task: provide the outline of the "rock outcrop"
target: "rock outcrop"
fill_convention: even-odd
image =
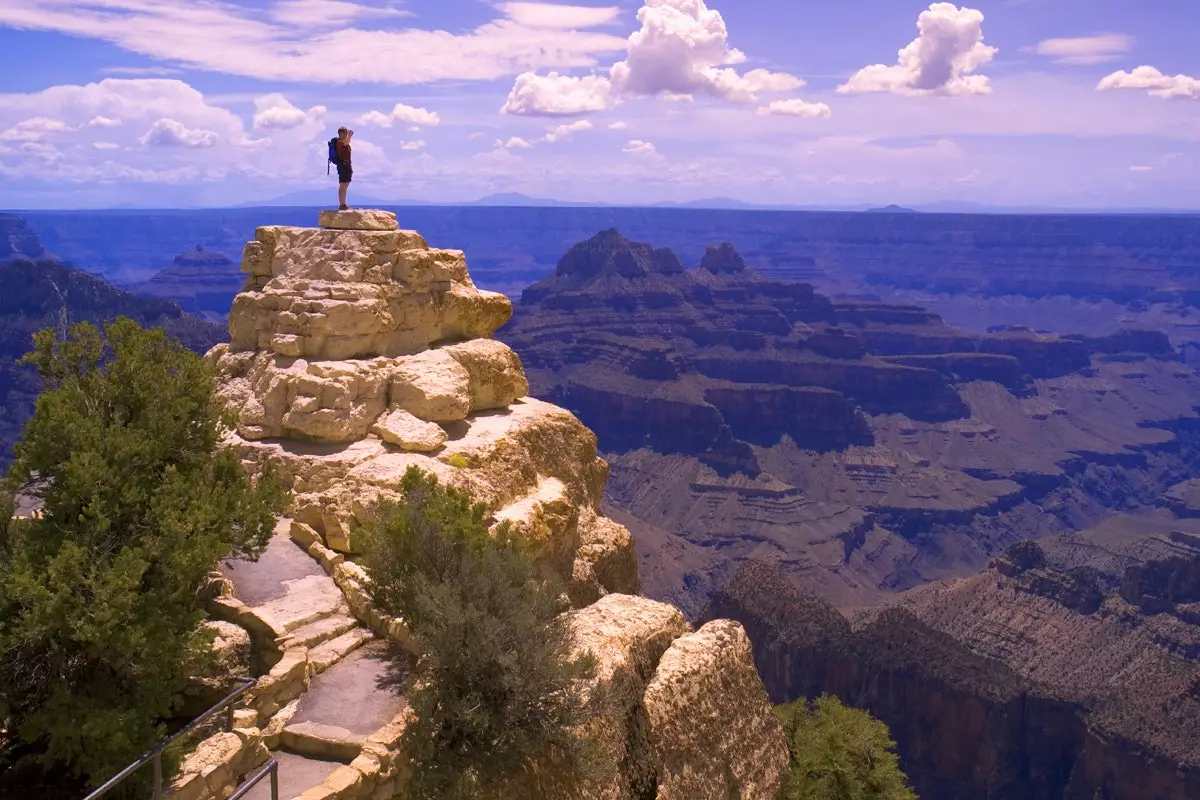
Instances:
[[[711,246],[696,270],[680,270],[675,255],[608,230],[568,249],[554,275],[526,290],[510,324],[497,334],[521,356],[535,397],[567,407],[597,433],[602,454],[614,466],[607,499],[639,536],[648,592],[697,614],[711,591],[745,558],[770,560],[837,605],[858,606],[929,579],[976,570],[1014,540],[1088,526],[1104,511],[1153,506],[1162,490],[1188,475],[1189,463],[1200,451],[1195,431],[1200,382],[1158,331],[1130,331],[1091,338],[1015,328],[984,334],[952,327],[921,305],[822,296],[809,284],[766,279],[753,271],[730,243]]]
[[[900,595],[889,608],[860,612],[851,623],[819,599],[796,590],[778,571],[761,564],[746,564],[714,598],[708,614],[740,620],[753,640],[756,661],[775,702],[830,692],[884,720],[898,742],[902,765],[920,796],[952,798],[1039,799],[1142,798],[1184,800],[1200,795],[1200,613],[1200,522],[1159,513],[1148,517],[1116,517],[1087,532],[1016,544],[971,578],[934,583]]]
[[[405,724],[402,712],[371,738],[333,704],[312,698],[338,674],[361,675],[373,637],[410,647],[404,621],[382,617],[370,604],[365,570],[354,561],[353,529],[383,498],[399,498],[401,478],[415,466],[483,502],[494,523],[515,523],[541,558],[568,580],[569,622],[579,652],[594,652],[599,668],[589,695],[597,707],[590,732],[605,743],[603,779],[589,791],[598,800],[640,800],[647,797],[774,798],[788,753],[740,625],[724,620],[693,633],[678,608],[633,596],[641,587],[630,532],[599,510],[609,467],[598,455],[595,436],[570,412],[530,397],[522,362],[508,346],[489,338],[512,312],[507,298],[475,288],[461,252],[431,249],[417,233],[400,230],[392,213],[322,212],[320,229],[263,227],[246,249],[243,267],[251,277],[229,316],[232,340],[207,355],[219,372],[218,391],[236,416],[226,441],[252,468],[275,462],[292,491],[292,514],[259,564],[223,566],[229,577],[216,581],[210,606],[220,618],[244,626],[261,651],[261,676],[250,695],[256,733],[268,746],[307,758],[334,758],[344,763],[304,798],[384,797],[403,782],[403,758],[395,748]]]

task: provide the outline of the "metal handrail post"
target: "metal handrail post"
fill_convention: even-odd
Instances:
[[[279,800],[278,773],[278,761],[272,760],[270,776],[271,792],[271,796],[272,800]]]
[[[154,800],[160,800],[163,796],[163,788],[162,751],[158,750],[154,755],[153,766],[153,796]]]

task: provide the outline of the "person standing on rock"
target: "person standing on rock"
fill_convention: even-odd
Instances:
[[[355,132],[345,127],[339,127],[338,136],[330,141],[329,161],[336,166],[339,183],[339,210],[348,210],[347,199],[347,191],[353,175],[352,163],[351,140]]]

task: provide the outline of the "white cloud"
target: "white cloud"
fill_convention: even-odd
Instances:
[[[591,122],[586,120],[580,120],[570,123],[564,124],[557,126],[548,132],[544,137],[544,141],[551,143],[563,140],[570,140],[575,132],[591,129],[593,126]]]
[[[765,106],[760,106],[756,112],[758,116],[781,115],[814,118],[827,118],[831,116],[831,109],[826,103],[812,103],[797,99],[775,101]]]
[[[472,133],[468,135],[468,140],[481,140],[487,138],[488,134],[481,132],[477,131]]]
[[[423,149],[426,143],[422,140],[416,140],[414,141],[406,141],[401,143],[401,149],[407,151],[413,151]]]
[[[1100,91],[1120,89],[1147,90],[1150,95],[1165,99],[1182,98],[1200,100],[1200,80],[1181,74],[1173,76],[1165,75],[1156,68],[1148,66],[1139,66],[1131,72],[1119,71],[1112,73],[1101,80],[1097,87]]]
[[[98,127],[109,128],[120,127],[122,123],[119,119],[113,119],[99,115],[92,118],[87,124],[88,127]]]
[[[653,155],[657,154],[657,150],[653,144],[649,142],[640,140],[630,140],[623,149],[623,152],[638,155]]]
[[[0,132],[0,140],[11,141],[37,141],[43,138],[46,134],[66,132],[72,128],[61,120],[38,116],[21,121],[9,128]]]
[[[29,30],[48,30],[79,38],[98,39],[167,64],[274,81],[314,82],[327,85],[363,82],[409,85],[444,80],[492,80],[540,69],[594,68],[598,55],[620,52],[624,45],[622,38],[605,33],[528,24],[549,14],[522,7],[463,32],[395,26],[395,9],[336,0],[284,0],[264,10],[261,4],[178,0],[5,0],[0,5],[0,26]],[[382,14],[389,15],[379,23],[371,21]]]
[[[780,93],[803,87],[804,81],[797,77],[758,68],[741,74],[730,66],[743,63],[747,56],[729,45],[727,29],[720,12],[708,8],[704,0],[646,0],[636,17],[642,27],[628,37],[625,59],[610,66],[608,77],[598,74],[576,77],[552,73],[544,77],[529,71],[518,76],[502,110],[506,113],[549,116],[582,114],[602,110],[616,104],[623,95],[662,96],[669,99],[689,99],[694,95],[703,95],[729,102],[747,103],[756,101],[759,93]]]
[[[624,130],[629,128],[629,124],[624,121],[615,121],[608,124],[608,129],[613,130]]]
[[[176,120],[163,118],[156,121],[142,138],[138,139],[140,143],[147,146],[176,146],[194,148],[205,148],[212,147],[217,143],[218,135],[215,131],[188,128],[182,123]]]
[[[151,76],[161,76],[178,74],[181,70],[157,66],[113,66],[100,69],[102,73],[108,75],[116,75],[142,77]]]
[[[92,148],[98,150],[114,150],[119,149],[119,145],[115,143],[99,141],[91,143]]]
[[[254,100],[256,110],[253,116],[253,127],[257,129],[273,129],[286,130],[295,128],[310,122],[318,124],[323,123],[327,109],[323,106],[315,106],[305,111],[293,105],[281,93],[272,93]]]
[[[616,19],[620,12],[619,6],[595,7],[533,2],[505,2],[497,5],[509,18],[520,24],[535,28],[574,29],[593,27],[606,24]]]
[[[501,111],[508,114],[542,116],[571,116],[603,110],[610,104],[611,85],[607,79],[596,75],[573,77],[552,72],[545,76],[528,73],[518,75]]]
[[[919,36],[899,52],[897,65],[878,64],[864,67],[838,88],[841,93],[886,92],[907,95],[974,95],[991,93],[990,81],[987,76],[974,74],[975,70],[992,60],[999,49],[983,44],[982,24],[984,20],[983,12],[946,2],[935,2],[920,14],[917,25]]]
[[[402,103],[397,103],[390,113],[385,113],[372,110],[361,115],[357,118],[358,124],[371,125],[382,127],[391,127],[396,124],[414,126],[436,126],[441,122],[438,114],[423,108],[409,106]]]
[[[517,149],[528,149],[534,146],[532,143],[521,137],[510,137],[507,141],[497,140],[496,147],[510,150]]]
[[[1129,165],[1129,171],[1137,173],[1140,172],[1148,172],[1153,171],[1154,167],[1146,165]]]
[[[1057,63],[1080,65],[1100,63],[1113,60],[1121,54],[1128,52],[1132,45],[1132,38],[1126,35],[1114,34],[1103,34],[1098,36],[1065,38],[1053,38],[1042,41],[1031,49],[1036,54],[1053,57]]]
[[[270,12],[270,16],[279,22],[300,27],[326,27],[345,26],[360,18],[413,16],[411,12],[384,6],[371,6],[340,0],[277,0]]]

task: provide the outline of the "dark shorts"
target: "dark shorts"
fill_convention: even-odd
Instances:
[[[340,184],[346,184],[351,182],[352,178],[353,170],[351,165],[347,164],[348,165],[338,165],[337,168],[338,179]]]

